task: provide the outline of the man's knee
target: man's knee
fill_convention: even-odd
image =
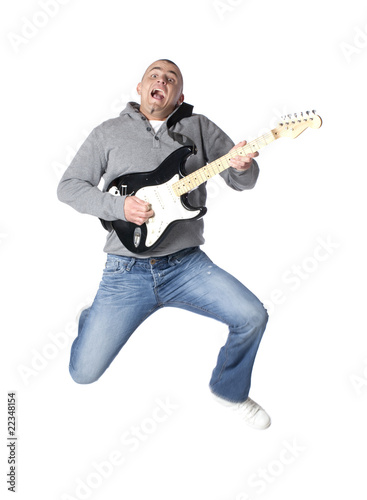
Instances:
[[[70,364],[69,368],[69,372],[74,382],[85,385],[87,384],[91,384],[95,382],[99,379],[100,375],[96,375],[95,373],[81,371],[79,370],[75,370]]]
[[[269,315],[267,311],[263,305],[262,303],[261,306],[260,320],[263,325],[266,326],[267,323],[269,318]]]
[[[251,324],[255,327],[263,329],[265,329],[269,316],[267,311],[261,302],[258,302],[252,309],[248,319]]]

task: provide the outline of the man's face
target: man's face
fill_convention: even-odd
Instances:
[[[141,103],[140,110],[148,119],[157,120],[164,120],[173,112],[175,108],[183,102],[184,96],[182,92],[183,82],[182,76],[177,66],[166,61],[158,60],[151,65],[145,73],[142,80],[137,87],[137,91],[141,98]]]

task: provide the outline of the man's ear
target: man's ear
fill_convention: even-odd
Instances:
[[[177,103],[177,105],[181,105],[184,100],[184,94],[181,94]]]
[[[137,90],[138,95],[141,95],[141,83],[142,82],[138,83],[136,90]]]

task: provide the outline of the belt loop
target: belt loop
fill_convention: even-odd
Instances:
[[[173,266],[177,264],[178,258],[177,260],[176,254],[173,254],[168,256],[168,264],[169,266]]]
[[[134,266],[136,259],[134,258],[132,258],[129,262],[126,268],[127,271],[130,271],[133,266]]]
[[[182,259],[182,251],[180,251],[170,255],[168,258],[168,263],[170,266],[174,266],[180,263]]]

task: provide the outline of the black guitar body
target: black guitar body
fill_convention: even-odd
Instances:
[[[116,195],[134,195],[150,203],[155,213],[154,217],[140,226],[123,220],[107,221],[101,220],[103,227],[109,231],[114,230],[122,243],[130,252],[138,254],[147,252],[157,247],[166,236],[172,226],[184,220],[190,219],[194,220],[203,217],[208,209],[204,207],[193,207],[188,203],[187,194],[178,197],[172,194],[171,184],[186,176],[185,165],[187,158],[193,154],[193,146],[183,146],[173,152],[162,162],[158,168],[152,171],[123,175],[112,181],[106,190]]]

